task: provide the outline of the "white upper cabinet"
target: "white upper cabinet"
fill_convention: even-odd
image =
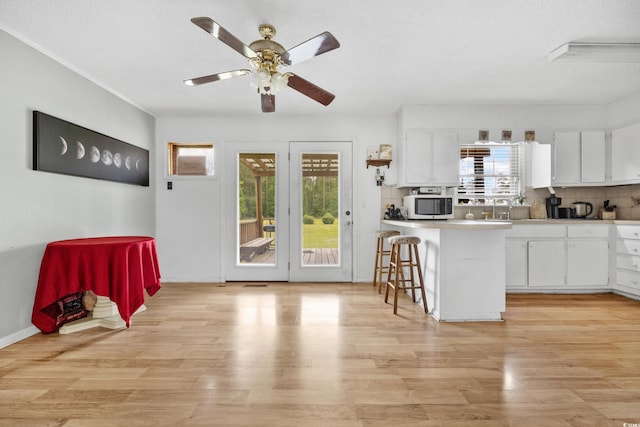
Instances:
[[[606,170],[606,154],[605,131],[583,131],[581,134],[581,183],[604,183]]]
[[[605,184],[606,175],[606,144],[604,131],[586,131],[576,132],[556,132],[554,136],[553,153],[554,163],[552,185],[582,185]]]
[[[422,130],[407,130],[402,141],[399,157],[399,171],[398,186],[459,186],[459,149],[457,132],[446,132]]]
[[[525,184],[527,187],[538,188],[545,188],[551,186],[551,145],[547,144],[541,144],[536,141],[524,144],[525,152]]]
[[[611,150],[611,171],[613,183],[636,183],[640,182],[640,124],[633,125],[618,129],[612,131]]]
[[[554,164],[553,185],[574,184],[580,181],[580,132],[556,132],[554,136],[553,151]]]

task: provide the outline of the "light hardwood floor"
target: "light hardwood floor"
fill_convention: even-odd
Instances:
[[[118,331],[95,329],[68,335],[37,335],[0,350],[0,426],[17,426],[309,426],[622,426],[626,423],[640,423],[640,302],[613,295],[509,295],[504,322],[476,323],[437,323],[406,297],[400,297],[398,317],[369,284],[306,284],[270,283],[252,287],[242,283],[221,284],[165,284],[156,296],[147,299],[148,311],[135,315],[130,329]]]

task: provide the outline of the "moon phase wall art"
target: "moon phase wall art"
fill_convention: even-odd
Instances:
[[[126,183],[144,186],[149,186],[149,151],[105,135],[38,111],[33,111],[33,169],[43,171]]]

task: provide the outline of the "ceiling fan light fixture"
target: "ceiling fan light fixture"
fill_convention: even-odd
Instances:
[[[282,74],[278,72],[276,73],[271,75],[271,89],[274,93],[278,92],[286,87],[288,83],[289,74],[288,73]]]
[[[277,71],[271,72],[265,68],[256,71],[253,73],[250,84],[252,88],[256,89],[262,95],[274,95],[286,87],[288,83],[289,73],[283,74]]]

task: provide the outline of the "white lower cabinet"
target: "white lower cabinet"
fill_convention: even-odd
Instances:
[[[566,245],[564,240],[560,241],[559,240],[539,241],[535,240],[528,243],[528,283],[529,287],[538,287],[557,288],[564,287],[566,274],[565,266],[566,262]]]
[[[601,287],[608,284],[609,268],[609,245],[608,240],[581,240],[569,239],[567,245],[567,285],[570,287]]]
[[[527,245],[528,243],[526,239],[506,239],[506,273],[505,280],[507,290],[512,289],[519,289],[526,288],[527,284]]]
[[[617,225],[616,258],[616,280],[615,289],[635,296],[640,297],[640,226],[633,226]]]
[[[602,225],[586,224],[582,225],[515,225],[508,235],[506,243],[506,282],[507,290],[537,292],[542,291],[559,292],[609,288],[609,225]]]

